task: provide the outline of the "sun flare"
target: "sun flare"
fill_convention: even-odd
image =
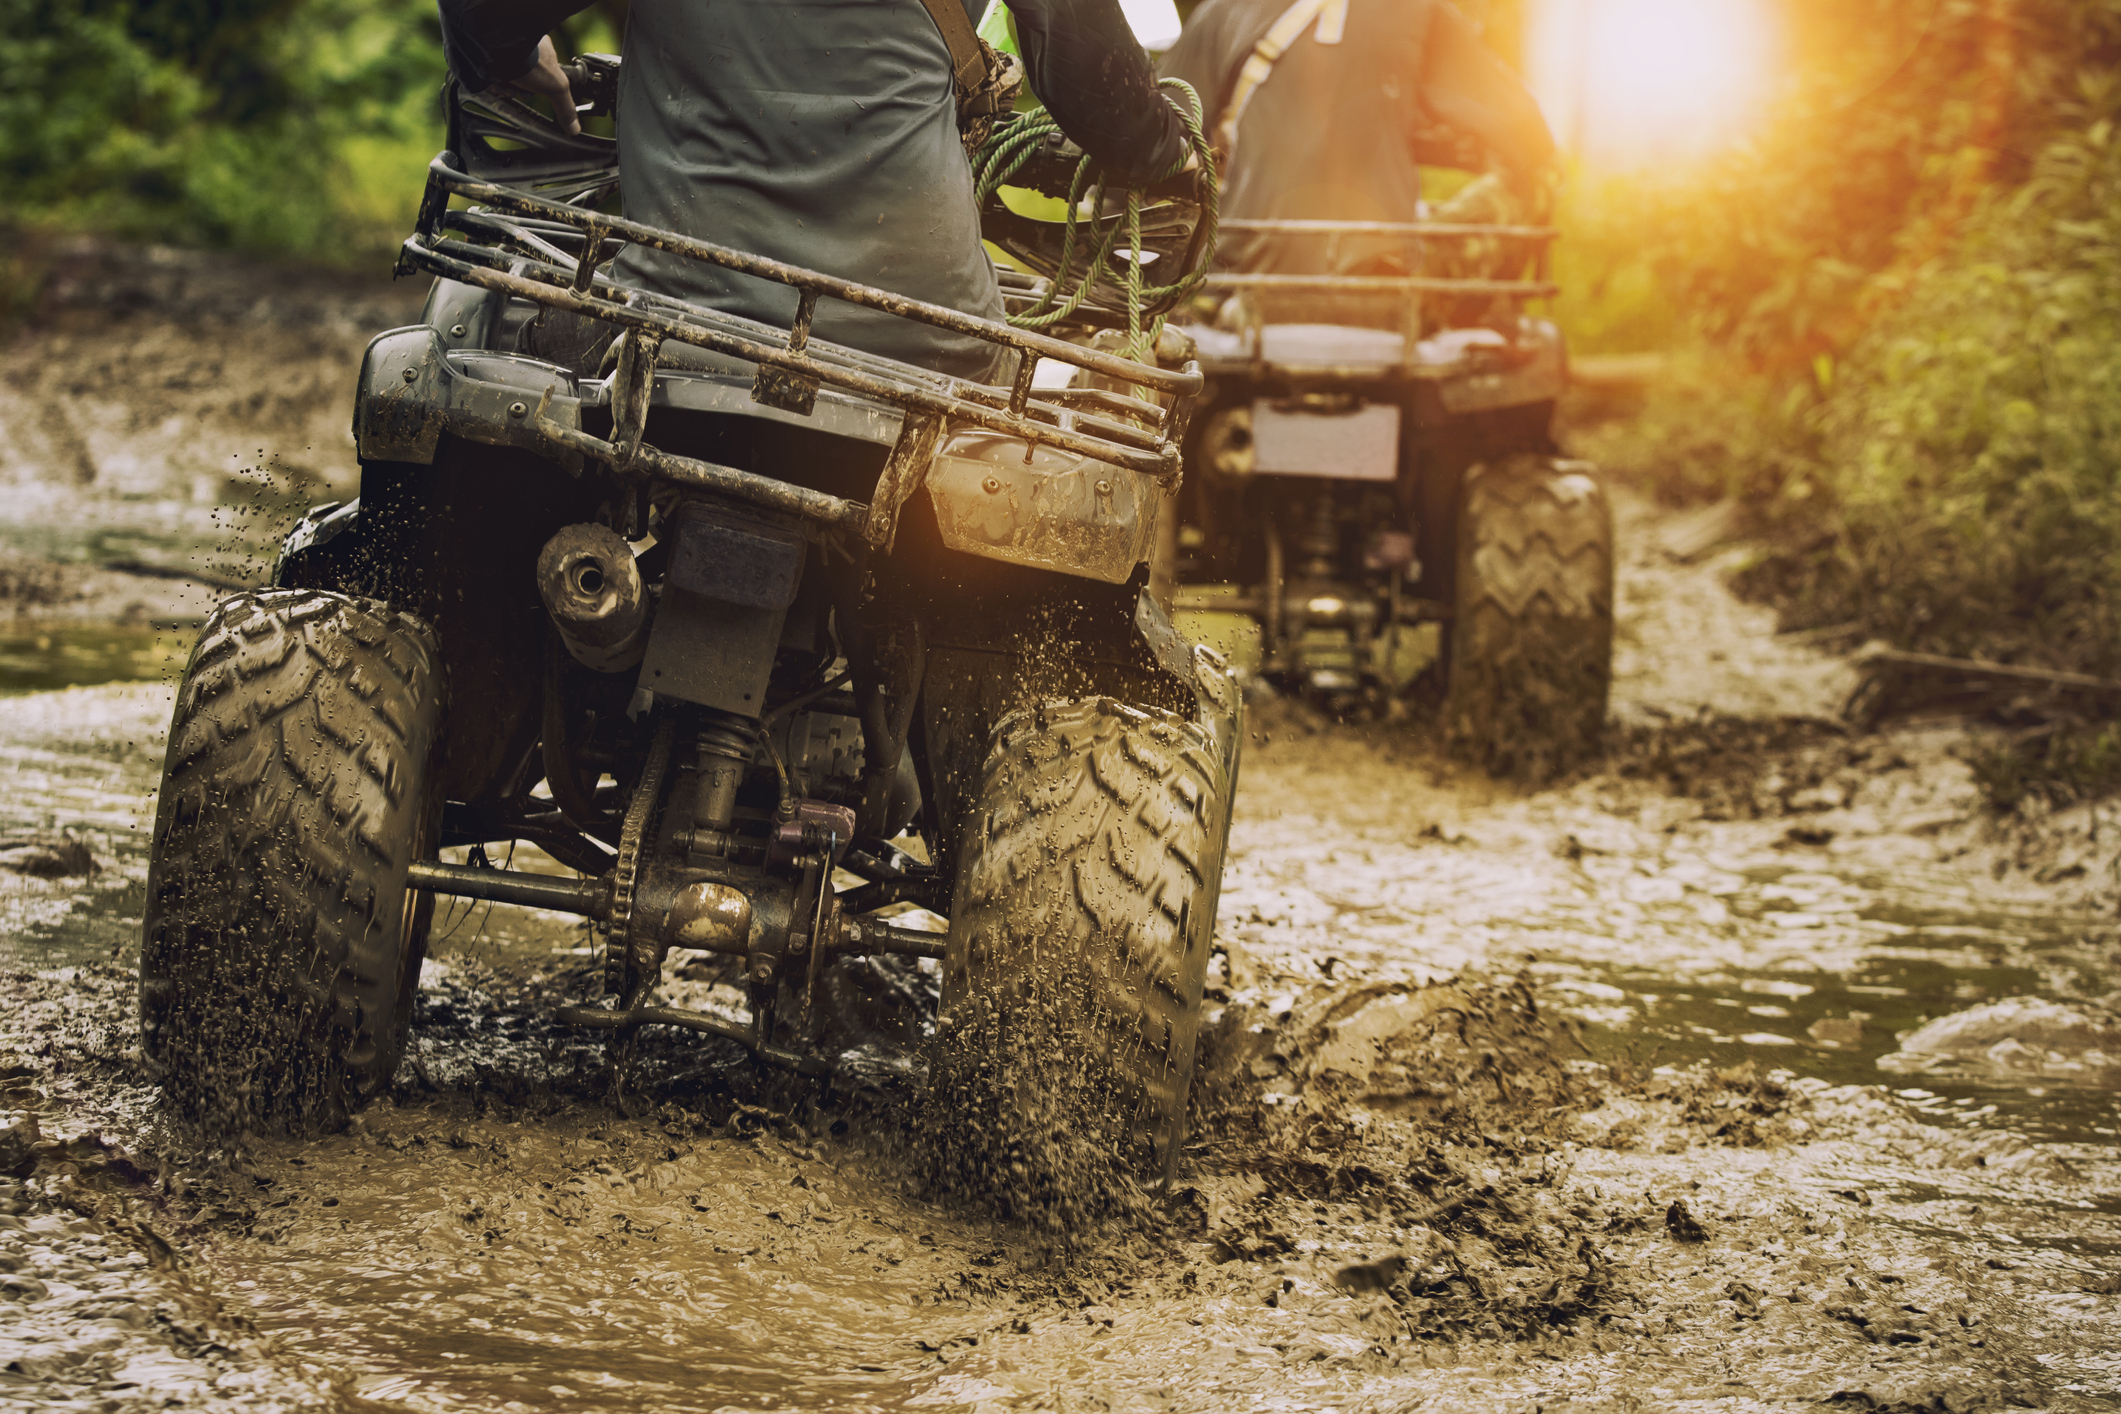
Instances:
[[[1605,165],[1629,165],[1701,153],[1740,137],[1765,97],[1776,59],[1776,36],[1764,0],[1536,0],[1530,58],[1533,84],[1561,143],[1585,159]]]

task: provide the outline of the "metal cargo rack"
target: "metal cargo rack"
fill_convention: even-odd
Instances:
[[[1170,371],[891,292],[473,177],[446,151],[431,163],[416,232],[402,247],[398,265],[611,324],[622,331],[608,441],[547,418],[548,392],[532,424],[548,442],[606,463],[621,474],[655,477],[852,529],[881,549],[890,545],[900,509],[923,479],[946,431],[981,429],[1022,440],[1027,458],[1043,445],[1176,484],[1188,418],[1204,380],[1196,363]],[[669,340],[757,365],[751,399],[781,411],[808,416],[822,386],[898,408],[905,418],[871,503],[864,505],[732,468],[658,451],[642,442],[658,357]],[[832,299],[969,336],[1015,356],[1004,384],[952,377],[810,338],[819,300]],[[619,284],[600,271],[629,243],[790,287],[798,296],[794,315],[786,329]],[[1139,391],[1139,397],[1099,388],[1034,388],[1035,374],[1048,359]],[[452,197],[480,203],[468,209],[451,208]]]
[[[1531,279],[1500,279],[1426,275],[1347,275],[1288,273],[1215,272],[1204,279],[1210,290],[1238,293],[1329,296],[1364,295],[1395,296],[1403,300],[1397,357],[1287,366],[1266,356],[1256,330],[1235,347],[1223,348],[1212,336],[1201,339],[1202,360],[1212,372],[1269,371],[1329,379],[1444,379],[1464,372],[1470,359],[1464,356],[1444,360],[1420,358],[1418,333],[1426,297],[1497,298],[1520,310],[1525,302],[1558,294],[1560,286],[1546,278],[1548,249],[1559,232],[1550,226],[1469,223],[1243,219],[1226,217],[1220,226],[1228,234],[1256,233],[1325,239],[1345,235],[1461,242],[1485,239],[1511,243],[1515,252],[1506,258],[1534,266]]]

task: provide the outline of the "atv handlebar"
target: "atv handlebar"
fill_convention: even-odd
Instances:
[[[578,115],[583,118],[610,116],[615,111],[620,63],[618,56],[598,53],[588,53],[560,66],[572,90]]]

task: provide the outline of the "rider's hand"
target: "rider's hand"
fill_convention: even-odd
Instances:
[[[559,126],[568,134],[579,134],[581,129],[568,78],[560,66],[552,39],[548,36],[540,40],[535,64],[530,70],[511,81],[512,87],[549,99]]]
[[[1144,188],[1151,194],[1162,197],[1175,197],[1185,200],[1200,200],[1199,175],[1202,169],[1201,159],[1197,151],[1188,153],[1185,162],[1167,177]],[[1116,209],[1124,209],[1125,195],[1120,192]]]

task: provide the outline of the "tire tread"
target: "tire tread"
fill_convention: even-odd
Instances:
[[[426,626],[379,603],[311,590],[269,589],[235,595],[219,604],[201,635],[178,693],[152,843],[141,965],[142,1041],[171,1101],[193,1117],[247,1127],[261,1121],[301,1130],[335,1123],[388,1083],[400,1055],[430,905],[407,901],[405,871],[439,831],[439,800],[427,788],[441,743],[442,682],[438,647]]]
[[[999,1024],[977,1043],[998,1050],[973,1062],[1003,1071],[1020,1062],[1047,1068],[1056,1087],[1083,1089],[1134,1137],[1154,1139],[1183,1114],[1192,1073],[1212,922],[1214,879],[1227,834],[1230,805],[1217,752],[1204,730],[1169,715],[1094,698],[1028,708],[1002,721],[986,765],[975,823],[960,872],[943,987],[948,1031],[978,1032],[962,1013],[984,1007],[1000,1013]],[[1022,1055],[1034,1031],[1071,1057]]]
[[[1610,696],[1615,568],[1611,511],[1589,464],[1536,455],[1523,455],[1468,470],[1458,538],[1457,602],[1445,712],[1445,737],[1453,753],[1499,776],[1547,781],[1597,752]]]

